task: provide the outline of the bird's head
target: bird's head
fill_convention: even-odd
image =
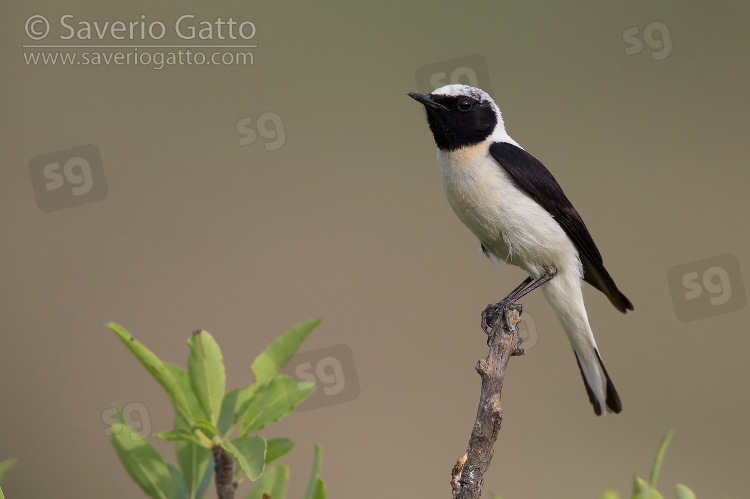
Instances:
[[[437,89],[429,94],[423,94],[412,92],[407,94],[424,105],[426,110],[427,120],[438,148],[445,151],[450,151],[480,143],[487,139],[495,132],[500,131],[504,132],[504,127],[500,110],[490,96],[480,89],[462,84],[452,84]]]

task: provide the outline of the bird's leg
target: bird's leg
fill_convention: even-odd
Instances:
[[[505,298],[500,301],[514,301],[514,297],[524,290],[533,282],[533,277],[529,276],[520,284]]]
[[[502,301],[510,299],[511,302],[514,302],[554,278],[557,272],[555,269],[545,269],[545,273],[532,283],[524,287],[518,288]],[[527,280],[532,278],[528,277]]]
[[[529,276],[506,297],[498,303],[488,305],[481,315],[481,325],[483,330],[489,337],[493,328],[501,314],[507,314],[509,309],[508,306],[529,293],[552,279],[556,274],[556,270],[552,269],[545,269],[545,273],[536,280]]]

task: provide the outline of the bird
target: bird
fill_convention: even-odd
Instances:
[[[488,93],[478,88],[461,84],[451,84],[436,89],[428,94],[413,92],[407,94],[424,106],[428,124],[437,147],[437,161],[441,172],[445,196],[457,217],[479,239],[481,252],[495,265],[503,262],[519,267],[528,273],[528,277],[503,300],[493,306],[514,302],[539,286],[559,320],[572,348],[591,403],[596,415],[622,412],[622,403],[602,361],[588,318],[583,298],[582,281],[586,282],[606,295],[610,302],[622,313],[634,310],[632,303],[619,289],[604,266],[602,257],[584,222],[550,171],[508,135],[500,109]]]

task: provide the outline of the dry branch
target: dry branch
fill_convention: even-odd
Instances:
[[[489,352],[486,358],[478,361],[475,368],[481,377],[481,394],[475,422],[471,434],[466,452],[458,461],[452,471],[453,499],[480,499],[484,477],[494,453],[494,447],[502,421],[501,394],[506,367],[511,356],[526,353],[520,346],[521,341],[517,328],[522,310],[521,304],[501,303],[500,311],[496,314],[493,327],[488,340]]]

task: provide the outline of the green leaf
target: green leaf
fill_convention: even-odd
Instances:
[[[263,499],[265,493],[271,499],[286,499],[287,489],[287,485],[289,478],[289,467],[285,464],[281,464],[267,469],[258,480],[248,494],[245,499]]]
[[[620,497],[617,492],[611,489],[606,489],[608,490],[603,491],[599,499],[620,499]]]
[[[253,481],[257,480],[262,473],[265,465],[266,441],[262,437],[256,436],[243,436],[237,438],[230,442],[227,440],[222,440],[222,448],[224,448],[239,466],[248,478]]]
[[[632,485],[632,499],[641,499],[643,491],[643,487],[644,485],[648,486],[648,484],[646,483],[635,474],[634,473],[634,477]]]
[[[175,448],[175,453],[187,487],[188,498],[193,499],[203,497],[213,471],[209,466],[212,456],[211,450],[205,446],[195,442],[200,442],[199,438],[191,431],[192,423],[186,422],[176,415],[174,423],[175,431],[183,430],[190,434],[192,441],[176,440],[174,444]],[[192,390],[188,373],[177,364],[165,363],[167,369],[177,382],[185,394],[191,417],[191,422],[201,418],[203,412]]]
[[[171,499],[173,495],[172,477],[169,469],[160,455],[152,445],[133,429],[120,423],[112,425],[111,441],[122,463],[131,477],[149,497],[161,499]]]
[[[268,464],[288,453],[295,445],[295,444],[292,440],[284,438],[279,438],[275,439],[271,439],[267,441],[266,459],[265,460],[266,464]]]
[[[5,497],[1,487],[0,488],[0,499],[5,499]]]
[[[179,440],[174,442],[175,452],[187,489],[189,499],[202,497],[201,491],[202,480],[205,476],[205,474],[213,472],[213,467],[209,469],[209,465],[212,459],[212,450],[195,443],[186,441]]]
[[[217,426],[226,384],[226,378],[222,355],[219,346],[211,335],[204,330],[192,335],[188,342],[191,350],[188,359],[188,372],[192,388],[204,413],[206,419],[210,420],[214,426]]]
[[[633,492],[632,499],[664,499],[663,496],[646,482],[636,475],[635,474],[633,485]]]
[[[304,499],[317,499],[320,497],[325,497],[325,489],[323,485],[323,496],[319,496],[320,485],[317,480],[320,480],[319,473],[322,460],[321,451],[319,446],[316,442],[314,445],[314,455],[312,468],[306,491],[304,495]]]
[[[185,481],[183,476],[179,469],[172,465],[168,463],[167,466],[169,471],[172,484],[172,494],[171,499],[186,499],[188,494]]]
[[[238,395],[233,423],[237,423],[246,412],[251,400],[259,390],[272,381],[282,368],[296,352],[302,342],[316,326],[320,324],[320,320],[308,320],[297,324],[291,329],[283,334],[271,343],[252,363],[251,368],[256,378],[254,383],[241,389]]]
[[[316,479],[315,488],[313,494],[312,499],[326,499],[326,490],[325,485],[321,477],[319,475]]]
[[[187,487],[189,499],[201,498],[207,489],[210,478],[213,473],[213,467],[209,466],[212,459],[212,453],[211,449],[192,442],[178,440],[174,442],[175,453]],[[175,365],[166,364],[169,370],[170,368],[181,386],[185,386],[188,393],[187,399],[191,410],[196,410],[195,414],[202,414],[201,410],[191,388],[187,372]],[[191,425],[186,423],[176,415],[174,425],[176,430],[188,431],[195,440],[200,440],[192,433]]]
[[[678,484],[675,488],[676,499],[696,499],[696,496],[694,492],[683,484]]]
[[[203,498],[211,482],[211,480],[214,474],[214,462],[212,454],[209,460],[210,466],[206,466],[204,470],[203,477],[200,483],[197,491],[195,497],[199,499]]]
[[[18,458],[12,458],[0,462],[0,483],[2,483],[6,475],[12,468],[16,466],[18,462]]]
[[[240,389],[238,388],[234,388],[225,394],[222,404],[217,427],[219,434],[223,436],[229,431],[234,421],[234,416]]]
[[[192,442],[198,444],[199,440],[194,434],[187,430],[182,428],[178,429],[157,433],[156,436],[158,438],[169,441],[187,441]]]
[[[235,411],[233,419],[233,424],[238,422],[243,414],[245,413],[250,402],[260,386],[257,384],[251,384],[239,390],[235,407]]]
[[[649,483],[653,489],[655,488],[663,459],[670,441],[674,435],[675,429],[673,428],[666,432],[661,442],[656,454],[649,479]]]
[[[256,378],[255,384],[260,385],[270,382],[296,352],[302,342],[316,326],[320,324],[320,320],[307,320],[297,324],[291,329],[280,336],[269,345],[252,363],[251,368]]]
[[[212,450],[193,444],[178,440],[175,444],[175,451],[186,485],[188,492],[188,498],[193,499],[203,497],[209,485],[214,472]]]
[[[110,322],[108,326],[122,341],[148,371],[164,389],[171,400],[176,411],[185,422],[189,425],[191,422],[191,417],[185,393],[183,391],[168,369],[162,361],[122,327],[114,322]]]
[[[213,424],[209,421],[205,420],[197,420],[193,425],[190,430],[193,431],[199,430],[209,439],[213,439],[213,437],[217,435],[217,431]]]
[[[203,418],[203,411],[193,391],[188,373],[177,364],[169,363],[163,363],[167,370],[175,380],[185,396],[190,417],[190,421],[185,421],[181,418],[175,421],[175,428],[180,422],[180,427],[189,428],[193,421]]]
[[[249,402],[242,417],[242,423],[239,431],[240,435],[259,430],[268,424],[279,420],[292,411],[294,407],[310,395],[316,387],[313,382],[295,382],[291,377],[284,375],[279,375],[257,392]]]

